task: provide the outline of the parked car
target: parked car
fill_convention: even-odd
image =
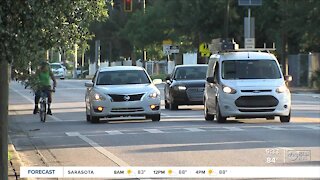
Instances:
[[[201,65],[179,65],[175,67],[172,74],[166,78],[166,82],[164,90],[165,96],[165,108],[167,109],[174,110],[178,109],[178,105],[203,105],[203,95],[206,79],[205,81],[207,69],[208,66],[204,64]]]
[[[280,116],[280,122],[289,122],[291,113],[291,95],[289,90],[286,85],[286,82],[291,81],[292,77],[290,76],[283,76],[280,67],[276,58],[273,54],[265,52],[256,52],[248,51],[246,52],[229,52],[212,55],[209,60],[207,76],[207,80],[205,88],[205,120],[213,120],[216,116],[216,120],[221,123],[225,122],[228,117],[245,118],[261,118],[274,119],[275,116]]]
[[[62,79],[65,79],[67,72],[66,67],[59,63],[50,63],[50,66],[53,73],[55,77]]]
[[[160,92],[155,85],[155,84],[163,82],[159,78],[152,81],[144,68],[133,66],[116,66],[114,67],[107,67],[98,70],[93,78],[92,82],[84,83],[87,88],[85,97],[86,111],[86,117],[87,121],[91,121],[93,123],[98,123],[102,117],[110,118],[110,117],[133,116],[144,116],[148,119],[152,119],[152,121],[160,121]]]

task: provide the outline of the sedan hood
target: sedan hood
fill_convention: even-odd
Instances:
[[[177,86],[182,85],[188,87],[203,87],[205,86],[205,82],[207,81],[204,80],[174,80],[173,83],[174,86]]]
[[[95,86],[95,90],[105,94],[119,94],[123,95],[136,94],[146,93],[152,91],[160,91],[152,84],[132,84],[128,85],[99,85]]]

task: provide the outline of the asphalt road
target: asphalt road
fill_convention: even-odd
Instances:
[[[176,111],[165,110],[162,105],[162,114],[160,123],[142,119],[126,120],[121,119],[105,120],[98,124],[87,123],[85,119],[84,98],[85,89],[83,80],[59,80],[52,107],[53,115],[49,117],[46,123],[41,123],[38,115],[33,115],[33,94],[15,81],[10,83],[9,110],[10,117],[9,124],[9,134],[14,145],[26,166],[143,166],[257,166],[320,165],[320,94],[293,94],[292,121],[288,123],[280,123],[278,117],[274,120],[256,119],[233,119],[224,124],[219,124],[215,122],[205,122],[203,114],[203,106],[182,106]],[[306,152],[306,156],[293,159],[291,155],[302,151]]]

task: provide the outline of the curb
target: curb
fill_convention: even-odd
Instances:
[[[10,136],[8,136],[8,152],[12,153],[11,154],[11,158],[8,165],[8,179],[11,180],[16,179],[16,180],[20,179],[20,167],[24,165],[23,164],[22,161],[13,144],[12,143]],[[27,178],[23,178],[27,180],[29,179]]]

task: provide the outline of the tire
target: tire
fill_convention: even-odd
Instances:
[[[45,122],[46,120],[46,104],[42,102],[40,104],[40,109],[39,113],[41,122]]]
[[[288,116],[280,116],[280,122],[282,123],[286,123],[290,122],[291,116],[291,109],[290,112]]]
[[[218,101],[216,101],[216,119],[218,123],[225,123],[226,121],[226,117],[221,116],[221,113]]]
[[[205,100],[204,103],[204,107],[205,111],[204,109],[205,116],[205,120],[208,121],[213,121],[214,117],[214,115],[213,114],[209,114],[208,111],[208,109]]]
[[[155,115],[151,115],[149,116],[150,118],[153,122],[157,122],[160,121],[161,116],[159,115],[161,114],[157,114]]]
[[[86,121],[89,122],[91,121],[90,115],[86,115]]]
[[[170,102],[169,107],[170,110],[178,110],[178,105],[176,103],[172,102]]]
[[[166,99],[165,101],[165,109],[169,109],[170,105],[168,103]]]
[[[99,123],[100,122],[100,118],[96,116],[90,116],[90,119],[91,123]]]

